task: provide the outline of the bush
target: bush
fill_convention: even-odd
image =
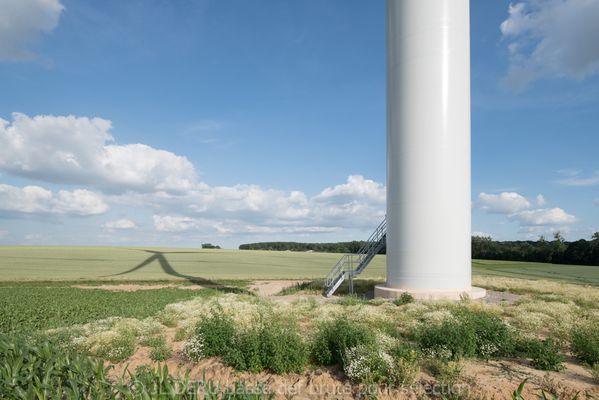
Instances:
[[[427,370],[444,386],[453,387],[457,382],[461,374],[463,367],[463,363],[460,361],[450,361],[439,358],[428,358],[425,364]]]
[[[232,341],[231,346],[222,354],[226,363],[238,370],[254,372],[259,372],[265,369],[264,359],[261,354],[262,349],[261,336],[261,330],[253,328],[243,332],[237,332]]]
[[[440,323],[429,325],[422,325],[418,327],[415,335],[421,349],[431,357],[455,360],[465,357],[470,357],[476,354],[477,346],[477,339],[474,331],[469,325],[457,320],[446,320]]]
[[[400,344],[394,347],[390,350],[390,354],[393,360],[394,365],[390,372],[389,370],[391,383],[398,385],[410,385],[414,383],[420,371],[419,364],[419,355],[417,351],[411,347]]]
[[[201,337],[203,345],[203,354],[205,357],[220,356],[225,354],[230,348],[236,332],[233,321],[223,313],[221,309],[214,308],[210,316],[199,321],[196,327],[196,332],[195,336]]]
[[[325,365],[342,364],[345,353],[348,349],[353,348],[361,344],[368,345],[375,343],[375,337],[373,332],[366,326],[362,324],[351,322],[344,315],[332,321],[326,322],[320,325],[313,342],[311,352],[314,362],[319,365]]]
[[[415,302],[414,301],[414,297],[408,292],[403,292],[400,296],[400,297],[392,301],[395,305],[399,306],[411,303]]]
[[[148,346],[150,347],[150,351],[149,356],[151,360],[158,361],[163,361],[167,359],[171,356],[172,352],[164,336],[156,336],[158,337],[153,337],[148,340]]]
[[[461,309],[457,314],[459,320],[470,328],[474,332],[476,347],[475,354],[479,357],[487,360],[493,356],[508,356],[513,354],[514,346],[514,334],[504,322],[498,316],[482,311],[474,311],[466,309]]]
[[[514,335],[507,325],[497,316],[484,312],[462,309],[455,312],[455,319],[445,320],[437,324],[429,325],[421,325],[416,331],[415,336],[422,350],[436,355],[447,354],[446,358],[454,360],[464,357],[477,357],[488,359],[493,356],[505,356],[513,354],[514,340]]]
[[[559,371],[564,368],[563,364],[564,358],[559,351],[559,346],[551,339],[542,340],[536,339],[522,339],[517,345],[516,349],[521,356],[531,359],[531,365],[537,369],[549,371]]]
[[[274,323],[271,320],[269,324],[264,325],[262,333],[262,351],[266,368],[277,374],[293,372],[302,372],[308,361],[308,348],[297,331],[295,325],[285,327],[281,322]]]
[[[184,352],[189,359],[196,361],[204,357],[222,356],[224,361],[236,369],[245,371],[258,372],[267,369],[277,374],[303,371],[308,359],[308,349],[293,323],[278,321],[275,316],[269,316],[259,321],[255,321],[254,326],[246,330],[238,330],[230,319],[217,310],[214,314],[198,323],[195,335],[186,342]]]
[[[344,356],[343,367],[345,373],[348,378],[356,383],[369,384],[385,383],[389,380],[391,371],[393,370],[394,364],[392,358],[387,354],[382,351],[374,344],[359,344],[357,346],[347,349]]]
[[[591,365],[599,364],[599,321],[593,321],[595,322],[584,324],[580,324],[573,327],[571,334],[571,340],[572,352],[578,359]]]
[[[134,333],[127,330],[123,330],[99,339],[99,343],[92,348],[92,353],[98,357],[114,362],[120,362],[125,360],[133,354],[135,350],[136,338]]]

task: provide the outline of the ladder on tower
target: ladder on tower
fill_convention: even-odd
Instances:
[[[353,293],[353,278],[363,272],[375,255],[385,246],[386,240],[386,219],[383,220],[356,254],[347,254],[341,257],[329,273],[325,279],[325,285],[324,294],[327,298],[333,295],[343,282],[348,278],[350,287],[350,293]]]

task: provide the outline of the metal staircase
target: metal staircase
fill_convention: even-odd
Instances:
[[[324,293],[325,297],[330,297],[339,287],[345,279],[349,279],[350,293],[353,293],[353,278],[363,272],[375,255],[382,249],[386,242],[386,219],[383,220],[361,248],[356,254],[347,254],[342,256],[326,277]]]

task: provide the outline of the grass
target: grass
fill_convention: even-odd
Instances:
[[[542,263],[486,260],[473,260],[473,270],[474,274],[499,276],[528,279],[543,279],[558,280],[563,282],[599,285],[599,266],[589,266],[569,265]]]
[[[0,246],[0,281],[37,281],[41,280],[84,281],[147,281],[166,280],[193,281],[199,283],[221,283],[227,280],[276,279],[322,279],[339,258],[340,254],[320,253],[197,249],[101,247],[31,246]],[[599,285],[599,267],[502,261],[474,260],[473,271],[476,276],[499,276],[529,279],[549,279],[567,282]],[[385,256],[377,256],[360,277],[366,279],[385,281]]]

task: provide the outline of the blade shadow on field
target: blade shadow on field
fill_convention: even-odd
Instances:
[[[102,276],[103,277],[113,277],[127,275],[139,270],[156,261],[158,262],[164,273],[174,277],[184,279],[191,283],[235,292],[245,291],[239,288],[229,287],[226,286],[205,278],[188,275],[180,273],[174,269],[165,256],[165,254],[170,254],[171,252],[161,252],[152,250],[141,250],[141,251],[152,254],[149,257],[137,265],[130,269],[119,273]],[[171,253],[182,253],[180,252],[173,252]]]

